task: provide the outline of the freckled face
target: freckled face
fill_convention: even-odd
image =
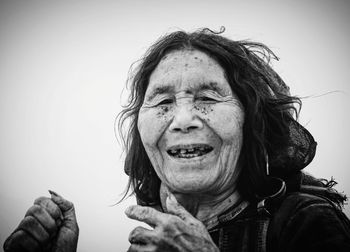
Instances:
[[[241,103],[232,91],[225,77],[224,70],[216,61],[203,52],[196,50],[179,50],[167,54],[160,62],[151,75],[143,104],[139,112],[138,127],[144,147],[157,174],[162,182],[166,184],[173,191],[183,193],[202,193],[219,194],[232,188],[236,182],[240,170],[237,166],[237,161],[241,150],[243,138],[242,129],[244,121],[244,113]]]

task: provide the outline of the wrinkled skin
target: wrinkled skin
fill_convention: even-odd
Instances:
[[[131,245],[129,251],[218,251],[204,225],[238,201],[240,196],[237,190],[237,182],[241,167],[237,164],[243,141],[244,110],[240,101],[232,91],[228,82],[223,68],[210,56],[198,50],[184,49],[168,53],[160,62],[151,75],[143,104],[140,110],[138,120],[138,129],[145,149],[155,171],[161,181],[160,198],[164,213],[148,207],[134,206],[128,209],[126,213],[129,217],[146,223],[152,226],[152,231],[139,226],[131,232],[129,239]],[[206,147],[210,152],[205,152]]]
[[[160,180],[168,186],[172,191],[187,194],[202,193],[219,196],[232,194],[240,172],[240,168],[237,164],[243,141],[243,134],[244,112],[242,104],[233,92],[225,76],[224,69],[213,59],[203,52],[196,50],[178,50],[166,55],[151,74],[143,103],[139,113],[138,122],[138,129],[147,154]],[[211,146],[213,150],[208,154],[192,158],[175,158],[168,155],[168,150],[177,146],[191,147],[198,144]]]
[[[8,237],[4,244],[4,252],[33,251],[43,251],[56,252],[63,251],[72,252],[76,251],[79,233],[79,229],[77,224],[74,206],[73,204],[54,192],[50,191],[52,198],[42,197],[36,199],[33,206],[28,209],[23,220],[20,223],[13,233]]]
[[[166,203],[168,213],[163,213],[149,207],[137,206],[132,206],[127,209],[126,213],[129,218],[144,222],[150,225],[154,229],[147,229],[141,226],[137,227],[130,233],[129,238],[130,245],[128,252],[142,252],[146,251],[161,252],[218,252],[219,250],[214,243],[202,222],[195,218],[178,203],[174,195],[169,194]]]

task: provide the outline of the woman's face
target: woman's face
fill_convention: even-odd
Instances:
[[[144,147],[153,166],[160,180],[174,192],[185,193],[208,193],[217,194],[232,187],[236,181],[239,173],[239,168],[236,164],[241,150],[243,138],[242,129],[244,121],[244,113],[241,103],[231,89],[226,79],[223,68],[213,59],[203,52],[196,50],[179,50],[167,54],[160,62],[151,75],[143,104],[139,112],[138,127]]]

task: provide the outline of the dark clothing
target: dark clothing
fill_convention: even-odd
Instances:
[[[263,251],[272,252],[333,251],[350,251],[350,224],[349,220],[342,212],[337,204],[325,197],[313,195],[313,194],[298,191],[294,192],[288,192],[282,200],[273,206],[262,210],[257,208],[257,204],[251,204],[236,217],[227,221],[222,221],[215,227],[209,230],[211,236],[221,251]],[[227,216],[230,211],[234,211],[235,207],[223,214]]]
[[[350,252],[350,227],[349,222],[345,215],[333,204],[324,198],[308,194],[300,193],[293,193],[287,197],[274,217],[271,221],[271,228],[268,233],[268,248],[271,248],[271,251],[346,251]]]

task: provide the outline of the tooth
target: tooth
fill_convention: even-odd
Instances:
[[[180,152],[181,154],[185,154],[186,152],[186,150],[185,149],[181,149]]]
[[[199,149],[200,151],[204,151],[206,149],[204,147],[200,147]]]
[[[178,152],[176,150],[172,150],[170,151],[172,154],[176,154]]]
[[[193,152],[194,150],[194,148],[190,148],[186,150],[189,152]]]

